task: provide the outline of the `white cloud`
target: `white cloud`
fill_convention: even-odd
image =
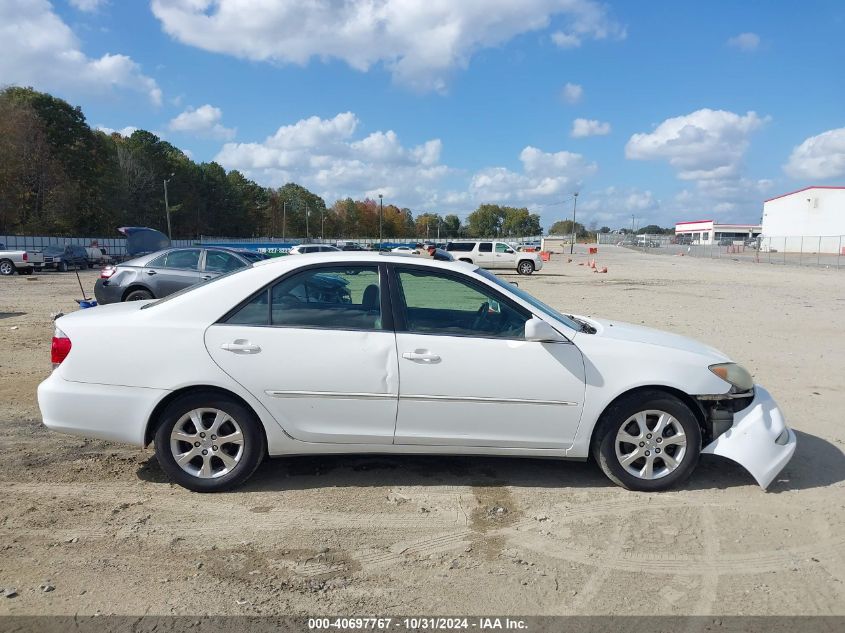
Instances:
[[[569,104],[575,104],[581,101],[584,92],[582,86],[578,84],[566,83],[561,91],[561,98]]]
[[[561,31],[555,31],[551,37],[552,41],[560,48],[567,49],[580,47],[582,42],[580,37],[576,35],[565,33]]]
[[[419,0],[369,0],[361,2],[322,0],[303,2],[290,0],[152,0],[152,10],[168,34],[185,44],[246,59],[282,63],[305,64],[315,58],[322,60],[340,59],[356,70],[365,71],[378,64],[383,65],[398,82],[422,90],[444,90],[450,73],[457,68],[465,68],[478,50],[500,45],[520,34],[547,28],[553,18],[566,22],[566,33],[581,40],[624,37],[624,28],[613,21],[603,5],[593,0],[490,0],[483,1]]]
[[[116,87],[145,94],[156,105],[161,104],[162,94],[155,80],[143,74],[139,65],[128,56],[108,53],[99,58],[91,58],[81,51],[79,41],[71,30],[52,9],[51,4],[45,0],[4,0],[0,5],[0,39],[3,43],[0,58],[0,77],[4,84],[29,85],[39,89],[75,93],[105,93]]]
[[[95,12],[108,3],[108,0],[70,0],[70,4],[80,11],[87,12]]]
[[[595,221],[599,226],[606,225],[613,229],[630,227],[632,214],[641,219],[638,224],[660,223],[656,215],[660,209],[660,202],[650,190],[642,190],[635,188],[622,188],[611,186],[604,189],[593,191],[582,191],[579,200],[578,209],[585,219],[580,221],[587,225]]]
[[[626,28],[611,18],[605,5],[595,2],[582,3],[578,11],[573,13],[569,24],[564,29],[556,31],[551,36],[552,40],[558,47],[566,49],[579,47],[585,39],[603,40],[608,39],[622,40],[626,38],[627,34]]]
[[[611,125],[607,122],[601,122],[597,120],[591,120],[582,118],[578,118],[573,121],[571,136],[575,138],[582,138],[592,136],[608,135],[611,131]]]
[[[276,186],[295,181],[320,193],[330,205],[336,199],[347,197],[374,197],[379,193],[401,205],[432,205],[441,198],[436,185],[450,170],[440,163],[441,140],[434,139],[413,147],[403,146],[394,131],[376,131],[362,138],[354,138],[360,120],[352,112],[344,112],[328,120],[314,116],[279,128],[276,133],[259,143],[226,143],[214,159],[228,169],[237,169],[265,184]]]
[[[211,138],[223,140],[231,140],[236,135],[236,130],[222,125],[222,110],[209,104],[205,104],[195,109],[190,107],[171,120],[168,126],[171,131],[186,133],[205,138]]]
[[[117,133],[124,137],[128,137],[132,135],[132,134],[140,128],[133,126],[126,126],[120,129],[114,129],[106,126],[100,125],[96,125],[94,128],[108,135],[111,135]]]
[[[796,179],[817,180],[822,180],[845,177],[845,127],[830,130],[806,139],[799,145],[794,148],[784,169],[788,175]]]
[[[759,35],[751,32],[744,32],[746,33],[741,33],[731,38],[726,42],[728,46],[747,52],[751,52],[758,49],[761,41]]]
[[[470,194],[476,202],[505,202],[524,205],[534,205],[549,201],[579,188],[584,178],[597,172],[597,165],[579,154],[565,151],[548,153],[531,146],[526,146],[519,155],[523,166],[522,172],[516,172],[503,167],[493,167],[482,169],[474,174],[470,183]]]
[[[767,116],[762,118],[752,111],[743,116],[735,113],[721,110],[702,109],[686,115],[667,119],[658,125],[653,132],[634,134],[625,146],[626,158],[638,160],[667,160],[678,172],[679,178],[686,180],[719,179],[734,178],[738,176],[742,159],[749,145],[751,134],[769,120]]]

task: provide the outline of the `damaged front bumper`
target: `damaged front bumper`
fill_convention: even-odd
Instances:
[[[762,488],[766,489],[789,461],[795,452],[797,440],[793,431],[787,427],[782,413],[769,393],[761,387],[755,385],[755,395],[750,405],[734,414],[733,425],[701,450],[702,454],[713,454],[728,458],[744,467],[755,479]]]

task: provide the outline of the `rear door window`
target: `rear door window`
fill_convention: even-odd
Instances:
[[[244,325],[265,325],[331,329],[382,330],[381,293],[378,266],[335,266],[310,268],[282,280],[258,295],[227,319],[226,323]]]
[[[479,252],[485,253],[484,252],[488,253],[492,252],[492,243],[488,242],[483,242],[479,244]]]

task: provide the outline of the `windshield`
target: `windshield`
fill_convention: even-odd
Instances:
[[[539,300],[517,286],[505,281],[486,270],[478,268],[475,272],[500,287],[517,296],[528,303],[539,311],[563,323],[574,330],[581,330],[581,326],[571,318],[557,311]]]

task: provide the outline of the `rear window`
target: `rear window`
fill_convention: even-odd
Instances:
[[[475,242],[451,242],[446,245],[446,250],[449,251],[467,252],[472,251],[475,245]]]

